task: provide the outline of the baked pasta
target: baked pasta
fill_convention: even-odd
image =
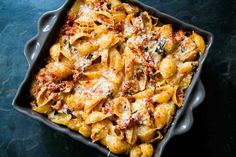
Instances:
[[[36,75],[32,84],[30,91],[33,99],[31,105],[33,110],[47,116],[52,122],[66,126],[71,129],[78,132],[87,138],[91,138],[92,142],[99,142],[107,147],[112,153],[119,154],[128,154],[132,157],[151,157],[153,154],[153,143],[160,141],[170,125],[176,110],[182,106],[184,98],[184,93],[190,84],[194,72],[198,65],[198,60],[205,50],[205,44],[203,38],[195,32],[186,32],[182,30],[173,30],[172,25],[159,22],[158,18],[152,15],[136,6],[116,0],[76,0],[74,4],[67,14],[66,21],[58,34],[56,41],[50,48],[47,63]]]

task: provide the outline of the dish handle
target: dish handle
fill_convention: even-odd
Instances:
[[[188,131],[189,131],[193,124],[193,109],[195,108],[202,103],[205,97],[205,90],[203,85],[200,79],[199,79],[195,87],[194,88],[193,93],[190,97],[189,105],[186,109],[186,110],[185,114],[182,115],[177,123],[175,129],[174,127],[174,132],[173,136],[179,135],[184,133]]]
[[[24,54],[26,58],[29,65],[30,67],[34,61],[37,57],[41,49],[49,34],[51,30],[55,24],[58,18],[57,19],[58,14],[58,10],[53,10],[55,11],[49,11],[42,15],[38,22],[38,32],[36,36],[35,36],[26,43],[24,50]]]

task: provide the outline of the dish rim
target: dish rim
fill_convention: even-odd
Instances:
[[[52,122],[46,117],[40,114],[35,112],[29,107],[25,108],[23,104],[19,103],[21,95],[27,96],[27,92],[22,89],[26,88],[26,84],[29,83],[30,76],[34,75],[33,70],[35,67],[35,63],[39,57],[42,52],[43,46],[48,43],[45,42],[52,31],[55,31],[56,25],[62,18],[63,14],[69,9],[68,7],[72,4],[74,0],[67,0],[62,6],[55,10],[49,11],[45,13],[39,18],[38,25],[38,31],[37,35],[32,38],[26,43],[24,51],[25,56],[28,62],[29,66],[24,79],[19,87],[12,104],[15,109],[20,112],[39,121],[56,130],[66,134],[70,136],[74,139],[79,141],[91,147],[95,148],[109,156],[115,157],[119,156],[109,152],[107,148],[96,143],[93,143],[88,139],[84,137],[80,134],[69,129],[56,124]],[[122,1],[134,4],[153,14],[158,17],[162,21],[167,21],[175,26],[183,28],[184,31],[186,27],[188,30],[192,30],[198,33],[204,37],[207,42],[206,49],[204,55],[200,58],[199,65],[196,72],[194,74],[191,84],[185,92],[185,96],[183,106],[177,110],[171,125],[168,130],[163,139],[157,144],[155,154],[154,156],[159,156],[160,157],[166,145],[171,138],[172,137],[178,134],[181,134],[189,130],[193,122],[192,113],[192,109],[194,108],[202,102],[205,96],[205,92],[202,84],[198,82],[200,74],[202,70],[203,65],[209,53],[209,50],[213,42],[213,34],[196,26],[187,23],[177,18],[162,12],[137,0],[122,0]],[[191,122],[183,122],[183,124],[179,121],[181,117],[185,117],[183,121],[186,119],[192,119]],[[199,94],[194,98],[190,101],[190,96],[194,94],[194,92]],[[195,84],[198,89],[197,91],[194,91]],[[44,31],[46,27],[48,31]]]

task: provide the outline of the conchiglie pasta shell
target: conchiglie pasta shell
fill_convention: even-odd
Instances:
[[[52,109],[50,105],[51,104],[46,104],[42,106],[35,106],[37,105],[32,106],[32,109],[37,112],[44,114],[46,114],[52,111]]]
[[[150,157],[153,155],[154,149],[153,151],[153,146],[150,144],[140,144],[140,147],[142,154],[143,157]]]
[[[55,43],[50,49],[49,54],[50,52],[50,55],[54,61],[58,62],[59,60],[60,53],[61,51],[61,47],[60,43]]]
[[[161,62],[160,67],[159,69],[161,74],[165,79],[170,77],[174,75],[177,69],[175,61],[170,56],[169,58],[168,57],[164,58]]]
[[[159,104],[155,109],[154,114],[155,124],[158,130],[159,129],[163,129],[165,126],[167,129],[172,120],[173,116],[175,113],[175,104],[173,103],[165,103],[163,104]]]
[[[56,115],[53,113],[52,112],[49,116],[49,119],[53,122],[58,124],[67,125],[72,117],[70,114],[60,113],[56,114]]]
[[[89,124],[96,123],[105,119],[106,118],[108,117],[103,113],[98,111],[94,111],[90,114],[89,114],[85,121],[85,124]]]
[[[116,154],[124,154],[128,153],[130,149],[130,145],[127,143],[116,138],[115,136],[111,135],[107,135],[107,136],[100,140],[100,141],[102,144],[107,146],[110,151]]]
[[[154,129],[150,127],[143,125],[141,125],[137,127],[136,132],[137,135],[140,140],[144,143],[149,143],[154,136],[155,134],[156,129]]]
[[[175,87],[174,90],[174,92],[172,98],[173,102],[179,107],[181,107],[183,103],[184,95],[183,90],[179,89],[179,87]]]
[[[104,120],[104,121],[99,122],[92,125],[92,131],[91,138],[93,142],[95,142],[103,138],[108,135],[109,129],[109,122],[108,120]]]
[[[134,145],[136,143],[137,139],[137,135],[134,130],[134,128],[129,128],[131,129],[126,129],[125,132],[126,142],[132,145]]]
[[[78,118],[72,118],[74,119],[70,119],[67,125],[68,127],[69,128],[76,131],[80,131],[79,130],[81,126],[82,120]]]
[[[170,37],[173,33],[173,29],[171,24],[165,24],[167,25],[163,25],[160,29],[160,34],[161,38],[166,38]]]
[[[60,62],[52,62],[54,63],[50,63],[46,66],[48,67],[46,67],[50,74],[54,75],[55,76],[60,79],[66,78],[67,77],[73,73],[71,69],[62,63]]]
[[[81,123],[81,128],[80,126],[79,131],[83,136],[87,137],[90,137],[91,135],[91,126],[83,123]]]
[[[193,31],[192,33],[192,37],[198,48],[200,56],[202,56],[204,54],[205,48],[205,43],[203,38],[198,34]]]
[[[127,98],[123,97],[118,97],[115,102],[113,107],[114,111],[115,114],[121,119],[126,119],[130,118],[131,114],[131,106]]]

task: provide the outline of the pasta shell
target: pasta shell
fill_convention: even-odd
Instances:
[[[159,71],[160,69],[160,72],[163,77],[163,78],[167,79],[165,78],[169,78],[174,75],[177,69],[175,61],[171,57],[167,58],[168,57],[164,58],[161,62],[160,67]]]
[[[108,117],[104,114],[104,113],[96,111],[95,111],[90,114],[89,115],[86,119],[85,122],[85,124],[89,124],[96,123],[105,119],[106,118]]]
[[[198,48],[200,56],[202,56],[205,50],[205,43],[203,38],[199,35],[193,31],[192,33],[192,37]]]
[[[172,120],[173,116],[175,113],[175,107],[174,103],[167,103],[163,104],[156,105],[158,106],[156,107],[154,112],[155,124],[158,130],[159,129],[163,129],[164,127],[168,127],[170,123]]]
[[[100,140],[100,141],[102,144],[107,146],[110,151],[116,154],[124,154],[128,153],[128,152],[130,149],[130,145],[127,143],[116,138],[115,136],[111,135],[107,135],[107,136]]]
[[[114,113],[121,119],[129,119],[131,115],[131,107],[129,102],[127,98],[123,97],[120,97],[116,99],[114,106]]]

